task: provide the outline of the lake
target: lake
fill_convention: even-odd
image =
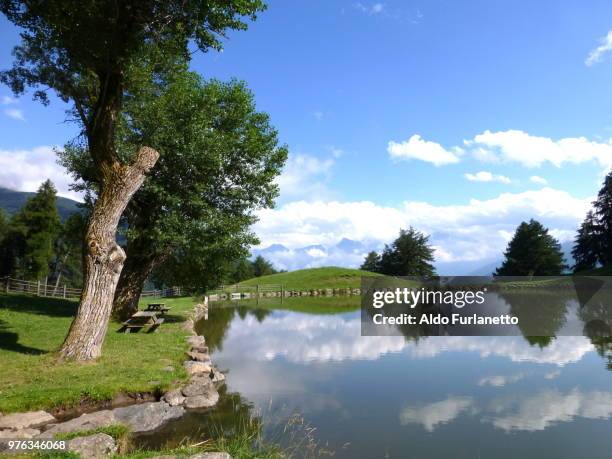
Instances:
[[[219,405],[210,412],[192,412],[153,435],[138,438],[140,445],[157,446],[199,442],[211,435],[229,435],[247,425],[261,426],[265,439],[286,444],[307,433],[316,443],[317,456],[331,452],[338,458],[543,458],[608,458],[612,456],[612,356],[610,344],[596,348],[586,336],[564,336],[548,339],[514,336],[492,337],[464,336],[439,337],[361,336],[359,298],[330,299],[296,298],[256,305],[212,307],[208,319],[197,324],[211,350],[213,361],[227,376]]]

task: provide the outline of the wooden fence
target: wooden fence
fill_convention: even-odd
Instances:
[[[50,282],[46,279],[42,281],[28,281],[6,277],[1,280],[1,288],[6,293],[17,293],[48,297],[69,298],[79,298],[83,289],[67,287],[65,284],[59,285]],[[181,287],[171,287],[166,289],[143,291],[140,297],[153,298],[181,296]]]

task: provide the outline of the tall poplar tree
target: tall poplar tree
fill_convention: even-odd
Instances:
[[[0,73],[0,80],[8,84],[18,96],[32,86],[36,98],[47,104],[47,90],[52,89],[63,101],[72,103],[71,117],[79,120],[100,185],[85,233],[84,286],[78,310],[60,353],[65,359],[88,360],[99,357],[108,325],[115,290],[125,259],[125,252],[116,244],[116,233],[119,220],[126,206],[158,159],[158,152],[144,144],[127,157],[121,156],[116,147],[116,130],[125,97],[144,79],[155,79],[155,74],[143,72],[142,59],[150,56],[157,69],[166,65],[178,56],[186,58],[191,55],[193,46],[205,51],[222,47],[221,40],[228,30],[242,30],[246,28],[245,19],[252,19],[265,7],[261,0],[85,0],[81,1],[63,0],[46,1],[0,0],[0,11],[20,29],[21,42],[13,51],[14,58],[13,68]]]

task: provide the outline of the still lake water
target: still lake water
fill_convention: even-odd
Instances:
[[[296,298],[266,303],[266,309],[238,306],[211,308],[208,319],[199,324],[200,332],[205,336],[214,362],[227,376],[219,405],[210,412],[192,412],[153,435],[138,440],[149,446],[174,445],[201,441],[211,435],[210,425],[215,425],[213,435],[228,435],[253,420],[260,422],[265,436],[274,441],[287,442],[289,435],[281,431],[293,413],[298,413],[305,422],[316,429],[313,434],[319,445],[340,458],[612,458],[612,382],[610,345],[598,350],[587,337],[560,336],[551,340],[528,340],[521,336],[489,337],[427,337],[416,340],[399,336],[362,337],[358,298],[334,299]],[[329,313],[336,307],[345,312]]]

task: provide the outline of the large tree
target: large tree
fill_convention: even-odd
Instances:
[[[60,230],[60,218],[56,206],[56,189],[48,179],[39,188],[35,195],[29,198],[21,209],[13,216],[5,236],[0,244],[0,253],[2,257],[3,274],[34,280],[44,278],[49,274],[50,266],[54,256],[54,245]]]
[[[195,289],[202,289],[217,281],[227,261],[247,254],[249,245],[258,241],[248,229],[255,220],[253,210],[272,205],[278,191],[274,181],[286,159],[286,147],[278,147],[277,132],[270,124],[268,116],[256,110],[253,97],[242,82],[203,81],[196,73],[177,68],[172,73],[154,84],[140,87],[139,97],[126,99],[117,141],[120,151],[133,149],[143,143],[150,145],[161,155],[154,169],[126,208],[126,260],[115,295],[114,314],[123,319],[136,312],[144,281],[156,270],[156,280]],[[72,145],[65,149],[62,162],[78,177],[84,181],[88,193],[95,192],[99,186],[91,172],[92,165],[85,149]]]
[[[227,29],[246,29],[244,18],[253,18],[264,6],[261,0],[79,0],[0,0],[0,10],[12,23],[21,28],[21,42],[14,50],[15,61],[12,68],[0,74],[0,79],[10,85],[15,94],[22,94],[28,86],[35,88],[35,97],[47,103],[47,89],[54,90],[62,100],[72,102],[72,114],[82,125],[88,149],[99,177],[100,188],[90,215],[85,237],[84,287],[76,317],[59,354],[66,359],[89,360],[99,357],[107,328],[116,286],[126,255],[115,240],[118,222],[127,204],[157,160],[158,152],[143,144],[129,157],[122,157],[116,147],[116,127],[125,97],[139,80],[154,77],[142,73],[141,61],[145,55],[153,56],[156,67],[162,67],[175,56],[189,57],[191,43],[203,51],[221,48],[221,40]]]
[[[601,239],[601,227],[598,223],[596,218],[592,211],[589,211],[585,219],[578,230],[572,251],[572,255],[575,259],[574,272],[578,272],[595,268],[601,260],[601,246],[603,241]]]
[[[391,245],[387,245],[383,251],[380,262],[380,272],[384,274],[396,276],[431,276],[435,274],[435,270],[432,264],[434,260],[433,249],[429,244],[429,237],[411,227],[407,230],[400,230],[399,236]]]
[[[504,253],[505,258],[502,264],[495,272],[495,276],[545,276],[560,275],[566,267],[560,244],[548,231],[542,224],[532,218],[529,222],[522,222],[517,228]]]
[[[597,198],[593,203],[593,209],[587,213],[586,217],[578,231],[572,253],[576,261],[574,268],[575,272],[596,268],[598,265],[607,266],[612,263],[612,171],[605,178],[602,187],[599,192]]]

